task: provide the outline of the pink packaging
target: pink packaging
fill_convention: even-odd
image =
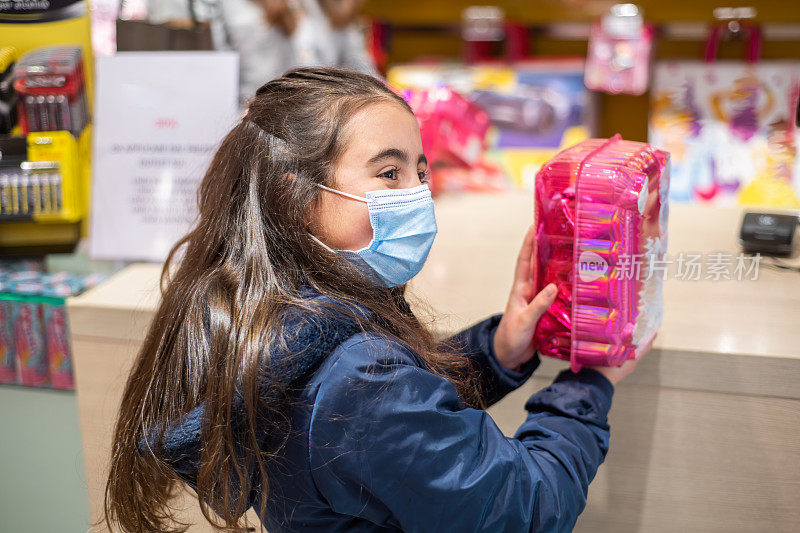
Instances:
[[[0,383],[6,384],[11,383],[16,383],[17,379],[15,350],[12,320],[12,302],[8,300],[0,300]]]
[[[43,326],[42,304],[33,302],[13,301],[13,322],[19,381],[22,385],[33,386],[47,386],[49,381],[48,365]]]
[[[623,94],[640,95],[646,92],[649,81],[649,67],[652,53],[654,29],[642,21],[640,16],[633,17],[608,15],[591,26],[584,80],[587,88],[612,94]]]
[[[419,122],[423,149],[428,159],[429,168],[444,165],[466,168],[473,168],[481,163],[486,146],[486,137],[490,122],[485,112],[452,89],[445,86],[438,86],[420,91],[407,90],[403,92],[403,96],[408,102]],[[430,184],[431,190],[435,193],[440,190],[434,173]]]
[[[561,152],[539,171],[536,178],[535,207],[537,238],[535,269],[537,292],[552,282],[559,288],[556,300],[537,325],[533,341],[540,354],[571,361],[572,370],[577,371],[584,365],[617,366],[644,353],[651,345],[661,323],[662,299],[667,232],[669,172],[669,154],[643,143],[622,140],[618,135],[610,139],[590,139]]]
[[[69,334],[65,307],[61,305],[47,305],[43,305],[47,355],[51,386],[58,389],[73,390],[74,386]]]

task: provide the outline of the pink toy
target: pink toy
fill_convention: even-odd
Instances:
[[[485,112],[452,89],[444,86],[437,86],[429,89],[419,91],[405,90],[403,96],[408,102],[419,122],[423,149],[427,157],[429,167],[449,166],[471,169],[480,164],[486,147],[486,137],[489,126],[489,119]],[[435,194],[440,189],[434,169],[430,187]],[[461,188],[470,189],[469,184],[465,183]]]
[[[667,231],[669,172],[669,154],[652,148],[644,143],[625,141],[618,135],[610,139],[590,139],[561,152],[541,169],[536,177],[535,198],[537,245],[535,268],[537,292],[552,282],[558,286],[556,301],[539,321],[533,340],[540,354],[571,361],[572,370],[577,371],[584,365],[617,366],[644,353],[651,345],[661,321],[662,299]]]

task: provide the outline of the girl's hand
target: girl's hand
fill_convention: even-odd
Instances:
[[[538,294],[534,294],[535,287],[533,258],[536,249],[535,236],[535,228],[532,224],[526,234],[517,261],[512,288],[504,314],[496,330],[494,340],[494,349],[499,362],[506,368],[514,370],[532,358],[534,354],[533,335],[537,324],[540,318],[553,302],[557,293],[556,286],[551,283]]]
[[[603,375],[615,386],[622,380],[633,372],[638,361],[647,353],[652,349],[652,340],[649,345],[645,347],[637,359],[630,359],[625,361],[622,365],[615,367],[590,366],[586,367],[597,371]]]
[[[616,367],[590,366],[585,367],[595,370],[604,376],[615,386],[623,379],[634,371],[638,359],[630,359],[625,361],[622,365]]]

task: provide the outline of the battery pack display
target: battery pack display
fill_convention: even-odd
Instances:
[[[14,88],[19,97],[21,127],[25,134],[30,132],[63,130],[78,135],[89,121],[81,48],[73,46],[39,48],[23,56],[16,64],[14,70]]]
[[[24,219],[43,214],[56,214],[61,211],[63,203],[62,183],[59,162],[36,162],[24,161],[20,163],[0,165],[0,219]]]

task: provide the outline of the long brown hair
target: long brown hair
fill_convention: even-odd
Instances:
[[[248,468],[260,473],[259,490],[264,491],[259,515],[263,517],[269,488],[266,464],[280,449],[260,450],[255,434],[256,418],[288,422],[286,401],[259,402],[257,374],[270,356],[270,348],[283,340],[280,318],[288,307],[307,305],[297,292],[302,283],[340,302],[357,302],[378,317],[365,323],[357,313],[352,316],[362,327],[396,337],[420,355],[434,372],[451,380],[468,405],[481,406],[466,360],[451,349],[441,350],[432,332],[399,304],[406,287],[391,289],[377,287],[346,260],[310,239],[309,217],[319,190],[315,184],[333,185],[333,167],[344,148],[342,130],[349,117],[364,106],[389,101],[411,112],[406,102],[375,78],[346,70],[322,68],[295,69],[259,88],[245,115],[223,139],[198,190],[199,217],[194,228],[171,249],[161,275],[162,298],[127,381],[114,434],[111,464],[105,495],[105,521],[128,531],[184,531],[188,525],[178,522],[168,503],[181,482],[169,465],[151,450],[141,450],[142,439],[165,428],[199,405],[204,405],[201,454],[196,490],[204,517],[218,528],[237,529],[246,504],[240,493],[248,484]],[[247,442],[234,442],[231,405],[238,386],[245,398]]]

